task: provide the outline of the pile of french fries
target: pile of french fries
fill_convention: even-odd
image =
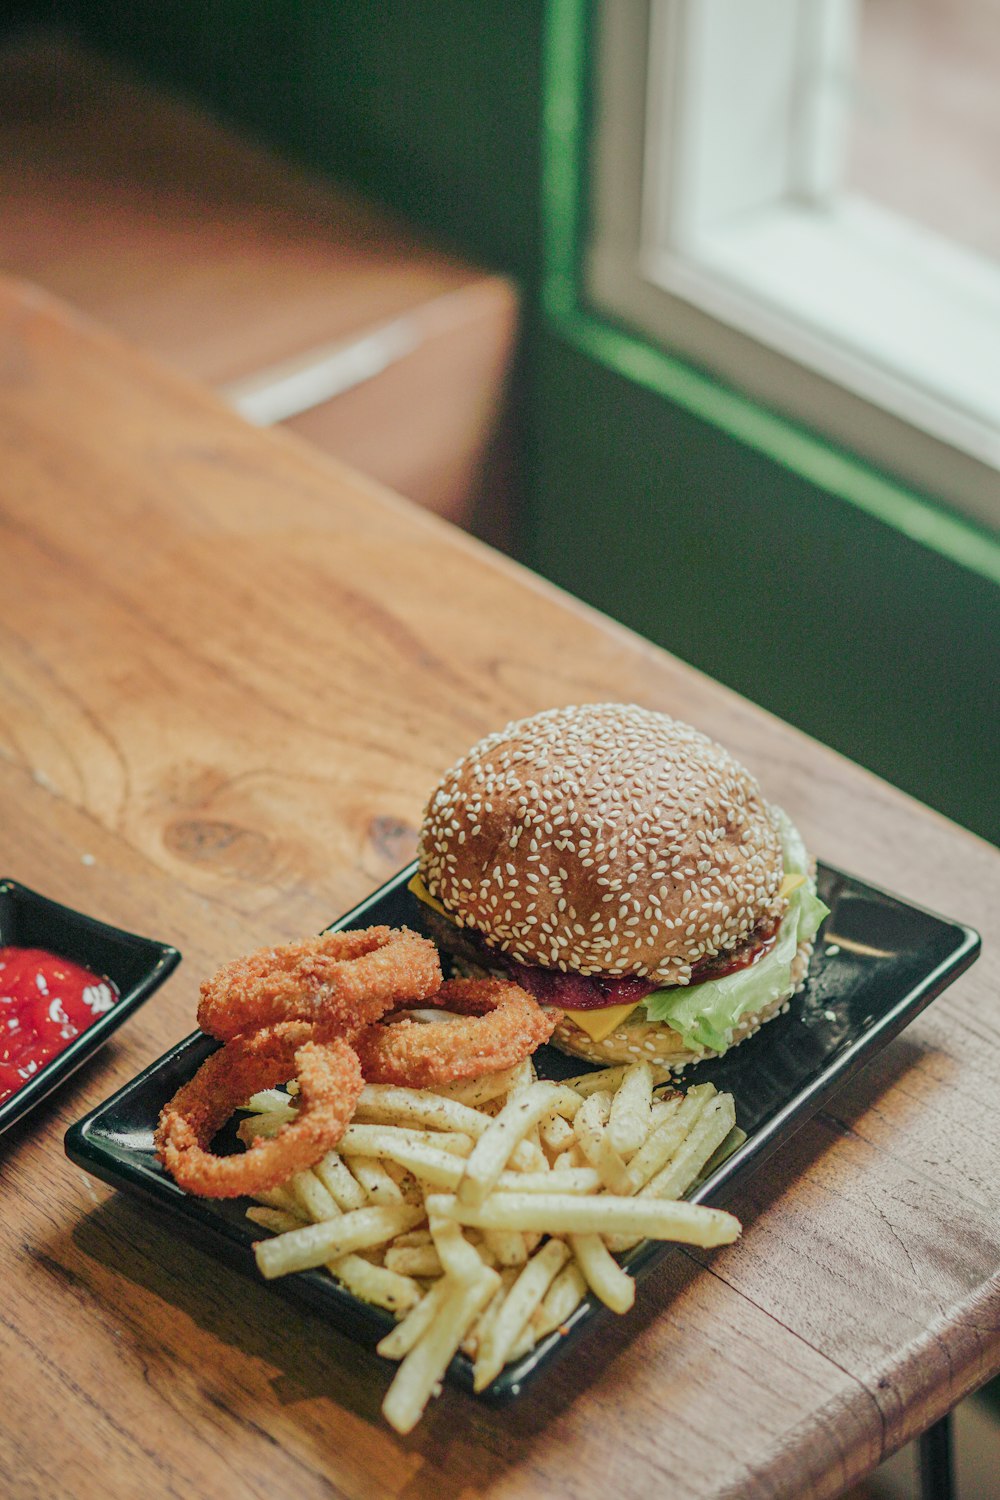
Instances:
[[[619,1314],[633,1306],[635,1284],[616,1258],[647,1238],[713,1247],[733,1241],[741,1231],[737,1219],[726,1213],[679,1200],[738,1139],[732,1098],[707,1084],[660,1093],[648,1062],[612,1067],[558,1083],[539,1080],[529,1060],[514,1069],[431,1091],[365,1084],[353,1119],[336,1151],[260,1199],[247,1216],[274,1236],[254,1246],[259,1270],[268,1279],[322,1266],[357,1297],[392,1311],[400,1321],[377,1345],[380,1353],[401,1363],[383,1404],[384,1417],[400,1434],[412,1430],[459,1349],[472,1360],[475,1390],[487,1388],[505,1366],[564,1325],[589,1291]],[[239,1133],[245,1142],[274,1133],[295,1114],[295,1096],[271,1089],[249,1099]]]

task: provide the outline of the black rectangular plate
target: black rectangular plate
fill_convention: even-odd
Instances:
[[[0,1105],[0,1133],[13,1125],[80,1067],[166,979],[182,957],[175,947],[122,930],[52,900],[10,879],[0,879],[0,945],[44,949],[69,959],[112,982],[120,999]]]
[[[980,949],[979,937],[972,929],[926,912],[836,870],[820,866],[819,889],[831,912],[817,941],[808,984],[783,1014],[725,1057],[690,1070],[691,1081],[709,1081],[734,1095],[737,1121],[748,1139],[690,1195],[694,1202],[713,1202],[741,1175],[756,1167],[972,962]],[[195,1032],[67,1132],[66,1151],[75,1163],[114,1186],[129,1189],[166,1208],[208,1249],[258,1279],[251,1246],[260,1233],[245,1217],[246,1202],[200,1199],[185,1194],[159,1166],[153,1154],[153,1132],[160,1108],[217,1044]],[[371,1346],[395,1323],[390,1314],[356,1300],[322,1270],[285,1276],[269,1285],[325,1316],[347,1334]],[[587,1299],[569,1320],[566,1332],[556,1332],[504,1371],[482,1397],[499,1402],[518,1395],[528,1380],[574,1343],[574,1335],[605,1308]],[[382,924],[423,929],[423,908],[406,888],[416,866],[410,866],[333,925],[334,929]],[[585,1070],[580,1062],[545,1046],[534,1055],[539,1074],[556,1079]],[[647,1241],[625,1261],[633,1276],[645,1276],[673,1247]],[[468,1391],[472,1388],[472,1362],[458,1354],[448,1376]]]

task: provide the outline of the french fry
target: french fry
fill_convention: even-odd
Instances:
[[[295,1118],[295,1112],[290,1110],[281,1112],[272,1111],[264,1113],[247,1115],[237,1126],[237,1135],[243,1144],[249,1146],[257,1139],[263,1138],[267,1139],[272,1138],[287,1124]]]
[[[348,1254],[337,1261],[328,1264],[327,1269],[349,1291],[361,1300],[379,1306],[396,1313],[405,1313],[417,1304],[423,1294],[420,1285],[413,1279],[381,1266],[375,1265],[356,1254]]]
[[[460,1347],[469,1357],[474,1359],[481,1342],[499,1311],[509,1290],[513,1285],[519,1273],[519,1268],[503,1268],[498,1272],[500,1283],[493,1296],[469,1328]]]
[[[301,1208],[288,1187],[279,1185],[269,1190],[258,1192],[255,1196],[258,1202],[265,1205],[279,1210],[283,1210],[301,1218]]]
[[[294,1102],[287,1093],[277,1089],[267,1089],[254,1094],[241,1108],[256,1113],[269,1113],[277,1111],[283,1111],[290,1115],[294,1113],[295,1107]]]
[[[553,1112],[543,1117],[539,1125],[539,1131],[542,1147],[551,1158],[566,1150],[574,1143],[575,1135],[572,1125],[563,1117]]]
[[[464,1236],[460,1226],[454,1221],[430,1218],[429,1225],[434,1247],[444,1273],[456,1282],[472,1283],[479,1279],[484,1264],[477,1250]]]
[[[747,1132],[737,1125],[734,1125],[712,1155],[705,1163],[701,1169],[696,1180],[700,1182],[713,1174],[715,1170],[731,1157],[748,1139]]]
[[[636,1247],[643,1240],[643,1234],[636,1232],[630,1233],[608,1233],[601,1236],[602,1240],[609,1252],[616,1256],[623,1255]]]
[[[456,1195],[430,1194],[426,1200],[429,1213],[455,1219],[458,1223],[487,1230],[508,1229],[552,1234],[633,1233],[648,1238],[678,1241],[708,1248],[732,1242],[740,1232],[739,1221],[727,1212],[685,1202],[651,1197],[630,1198],[611,1195],[539,1195],[512,1193],[495,1193],[482,1205],[464,1205]]]
[[[300,1227],[306,1222],[303,1218],[287,1211],[263,1206],[254,1206],[246,1210],[246,1216],[251,1222],[276,1234]]]
[[[418,1228],[418,1229],[402,1232],[394,1237],[393,1244],[398,1248],[433,1244],[429,1228]]]
[[[327,1270],[357,1298],[396,1311],[405,1311],[421,1297],[421,1287],[415,1280],[390,1268],[378,1266],[356,1254],[350,1253],[327,1263]],[[310,1220],[320,1223],[341,1217],[342,1211],[314,1172],[308,1170],[297,1174],[286,1185]],[[248,1217],[275,1232],[279,1232],[301,1227],[303,1220],[278,1210],[262,1208],[248,1211]]]
[[[569,1248],[563,1240],[550,1239],[531,1259],[514,1283],[485,1333],[480,1340],[473,1372],[474,1390],[481,1391],[496,1378],[535,1308],[540,1303],[552,1280],[568,1258]]]
[[[355,1120],[398,1126],[417,1126],[444,1131],[458,1131],[476,1138],[482,1135],[490,1124],[490,1117],[467,1105],[442,1093],[408,1089],[395,1086],[365,1084],[355,1110]]]
[[[442,1277],[433,1286],[393,1330],[383,1337],[376,1347],[377,1352],[382,1356],[393,1359],[402,1359],[431,1326],[453,1288],[453,1284]]]
[[[535,1173],[547,1171],[549,1167],[549,1162],[538,1140],[529,1137],[518,1143],[511,1155],[509,1165],[512,1169]]]
[[[408,1170],[415,1177],[434,1186],[455,1191],[464,1173],[464,1163],[460,1156],[432,1147],[400,1141],[389,1143],[380,1160],[384,1164],[395,1164]],[[352,1166],[361,1167],[368,1158],[352,1158]]]
[[[588,1163],[599,1173],[602,1182],[610,1192],[622,1194],[630,1192],[630,1181],[626,1164],[611,1142],[606,1128],[612,1106],[611,1096],[602,1092],[594,1092],[584,1100],[574,1120],[574,1127],[579,1147]]]
[[[437,1251],[433,1244],[420,1246],[399,1248],[391,1246],[385,1250],[384,1267],[404,1276],[432,1279],[443,1275],[443,1268]]]
[[[498,1267],[519,1267],[526,1263],[528,1256],[524,1235],[513,1230],[494,1228],[484,1232],[484,1240]]]
[[[735,1240],[740,1226],[731,1215],[679,1200],[737,1138],[732,1101],[708,1084],[654,1092],[654,1070],[644,1061],[592,1072],[563,1085],[537,1080],[530,1059],[513,1070],[431,1091],[367,1084],[337,1149],[247,1210],[250,1220],[275,1236],[254,1245],[261,1273],[269,1278],[322,1264],[353,1296],[395,1312],[401,1321],[378,1345],[380,1353],[401,1363],[383,1405],[386,1418],[401,1433],[410,1431],[459,1346],[474,1360],[474,1389],[484,1390],[507,1364],[564,1326],[589,1291],[618,1313],[633,1306],[635,1284],[613,1255],[647,1237],[711,1247]],[[296,1112],[295,1100],[277,1089],[256,1094],[239,1129],[246,1140],[277,1132]]]
[[[515,1077],[519,1076],[517,1066],[497,1073],[487,1074],[475,1079],[437,1086],[434,1091],[436,1096],[444,1097],[469,1106],[477,1107],[509,1093]]]
[[[379,1160],[364,1157],[354,1159],[351,1164],[351,1171],[366,1192],[368,1202],[380,1205],[402,1204],[403,1196],[399,1186]]]
[[[552,1331],[562,1327],[586,1295],[587,1283],[575,1260],[567,1263],[554,1279],[541,1303],[532,1316],[531,1326],[536,1342],[548,1336]]]
[[[397,1232],[414,1227],[422,1217],[420,1209],[400,1204],[364,1208],[342,1215],[336,1220],[306,1226],[258,1243],[254,1247],[258,1268],[265,1278],[269,1279],[295,1271],[317,1267],[351,1252],[387,1242]]]
[[[424,1190],[418,1179],[407,1167],[387,1157],[381,1159],[386,1171],[399,1188],[402,1201],[410,1205],[422,1207]]]
[[[600,1174],[590,1166],[573,1168],[553,1169],[547,1172],[531,1173],[502,1172],[497,1184],[498,1190],[538,1193],[589,1193],[598,1191],[602,1185]]]
[[[473,1320],[493,1294],[499,1280],[496,1272],[483,1266],[481,1278],[475,1283],[452,1283],[431,1325],[403,1359],[384,1400],[382,1410],[387,1421],[398,1433],[405,1434],[413,1429]]]
[[[654,1098],[651,1106],[649,1131],[647,1137],[656,1129],[675,1114],[683,1102],[683,1096],[675,1092],[663,1098]]]
[[[507,1092],[508,1101],[518,1097],[529,1089],[536,1082],[537,1077],[532,1059],[529,1057],[513,1067],[511,1080]]]
[[[581,1116],[588,1127],[595,1125],[605,1128],[609,1118],[613,1096],[610,1091],[593,1090],[582,1102],[581,1107],[574,1118],[574,1132],[578,1142],[580,1137]]]
[[[692,1086],[681,1104],[660,1127],[654,1130],[629,1164],[628,1170],[631,1192],[637,1192],[670,1161],[709,1101],[716,1093],[713,1084]]]
[[[566,1170],[574,1170],[587,1167],[588,1163],[583,1153],[576,1142],[574,1134],[574,1142],[571,1147],[557,1156],[552,1163],[552,1170],[556,1172]]]
[[[628,1067],[612,1099],[606,1134],[609,1143],[620,1158],[626,1159],[634,1154],[644,1142],[649,1132],[653,1086],[653,1069],[647,1061],[640,1060]]]
[[[507,1165],[514,1170],[535,1172],[547,1169],[548,1159],[541,1147],[537,1124],[530,1129],[516,1146]],[[537,1079],[532,1059],[528,1058],[512,1070],[512,1077],[505,1102],[509,1103],[526,1092]],[[494,1107],[501,1101],[493,1100],[491,1107],[494,1117],[499,1111]]]
[[[650,1128],[641,1151],[652,1138],[656,1131],[677,1113],[684,1100],[684,1096],[676,1092],[672,1092],[667,1096],[654,1100],[650,1112]],[[615,1254],[627,1252],[639,1242],[639,1237],[632,1235],[605,1237],[606,1248]],[[640,1161],[640,1153],[635,1153],[629,1166],[629,1181],[626,1192],[634,1192],[637,1180],[645,1173],[634,1164]],[[651,1162],[647,1162],[646,1171],[654,1170]],[[702,1106],[697,1104],[694,1108],[695,1117]],[[667,1137],[661,1137],[660,1142],[662,1147]],[[711,1086],[707,1086],[709,1094],[713,1091]]]
[[[338,1153],[344,1157],[362,1156],[379,1157],[391,1155],[393,1147],[399,1145],[425,1147],[457,1156],[467,1156],[473,1148],[473,1138],[467,1133],[456,1131],[424,1130],[382,1123],[372,1124],[351,1123],[347,1128],[337,1146]]]
[[[595,1091],[615,1092],[631,1064],[619,1064],[604,1068],[598,1067],[585,1073],[564,1080],[564,1085],[571,1088],[585,1098]]]
[[[336,1151],[332,1150],[312,1169],[341,1209],[346,1212],[362,1207],[368,1202],[368,1195],[363,1187],[347,1168]]]
[[[349,1254],[336,1261],[329,1262],[326,1269],[359,1299],[396,1312],[405,1312],[417,1302],[422,1294],[417,1281],[374,1265],[355,1254]],[[277,1234],[301,1227],[305,1220],[283,1210],[264,1207],[250,1207],[246,1217],[259,1226]],[[299,1180],[312,1174],[302,1173],[293,1181],[299,1201],[308,1202],[310,1197],[308,1188],[301,1193]],[[325,1210],[329,1206],[321,1201],[315,1205]],[[324,1212],[321,1217],[333,1217]]]
[[[735,1122],[735,1112],[731,1095],[716,1095],[708,1103],[698,1120],[669,1163],[641,1189],[641,1196],[665,1199],[678,1198],[691,1187],[705,1164],[730,1132]]]
[[[537,1341],[530,1318],[518,1338],[508,1351],[504,1363],[514,1363],[533,1349]]]
[[[316,1174],[311,1170],[306,1170],[294,1175],[286,1184],[307,1219],[316,1222],[335,1219],[341,1216],[342,1210]]]
[[[470,1230],[467,1236],[471,1242],[475,1236],[475,1247],[483,1264],[495,1269],[499,1266],[494,1250],[482,1233],[476,1230]]]
[[[599,1234],[570,1235],[570,1245],[578,1265],[588,1285],[598,1298],[614,1311],[621,1314],[626,1312],[633,1306],[635,1295],[635,1282],[619,1265],[608,1250]]]
[[[578,1095],[560,1085],[538,1082],[530,1085],[506,1104],[477,1142],[466,1163],[465,1172],[458,1188],[459,1195],[464,1203],[482,1203],[507,1163],[517,1145],[545,1114],[554,1111],[572,1118],[580,1107],[581,1102]]]

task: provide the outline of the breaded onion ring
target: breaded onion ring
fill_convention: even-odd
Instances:
[[[303,1020],[317,1025],[317,1035],[351,1035],[400,1004],[421,1002],[434,994],[441,982],[440,962],[434,944],[408,929],[380,926],[358,931],[326,933],[315,938],[264,949],[232,961],[202,985],[197,1021],[202,1030],[222,1041],[272,1024]]]
[[[208,1057],[191,1080],[180,1088],[161,1113],[155,1140],[159,1159],[182,1188],[201,1197],[225,1198],[256,1194],[286,1181],[291,1175],[316,1163],[338,1142],[352,1116],[363,1082],[357,1055],[343,1038],[316,1043],[314,1029],[305,1022],[282,1024],[229,1042]],[[231,1115],[253,1092],[287,1082],[296,1075],[300,1084],[297,1117],[270,1139],[261,1139],[243,1153],[221,1157],[209,1151],[211,1140]]]
[[[560,1012],[545,1012],[530,994],[512,981],[493,979],[455,979],[447,982],[425,1004],[471,1017],[467,1020],[425,1022],[403,1019],[369,1027],[354,1040],[364,1077],[369,1082],[425,1088],[499,1071],[516,1065],[548,1039],[560,1018]]]

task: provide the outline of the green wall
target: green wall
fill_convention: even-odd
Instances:
[[[530,409],[529,506],[522,552],[531,565],[700,667],[983,834],[1000,842],[1000,801],[996,789],[996,690],[1000,589],[835,496],[579,349],[539,316],[543,0],[340,0],[256,0],[137,0],[127,12],[109,0],[64,0],[59,8],[87,39],[198,98],[245,129],[371,194],[469,257],[520,277],[527,290],[526,376]]]
[[[549,337],[542,341],[537,378],[538,466],[532,554],[538,569],[717,678],[987,836],[1000,837],[997,785],[997,664],[1000,660],[1000,603],[996,587],[715,430],[690,413]]]
[[[332,0],[133,0],[127,8],[111,0],[63,0],[62,9],[86,39],[206,102],[211,108],[312,165],[362,188],[467,255],[531,279],[539,257],[537,200],[543,4],[535,0]]]

